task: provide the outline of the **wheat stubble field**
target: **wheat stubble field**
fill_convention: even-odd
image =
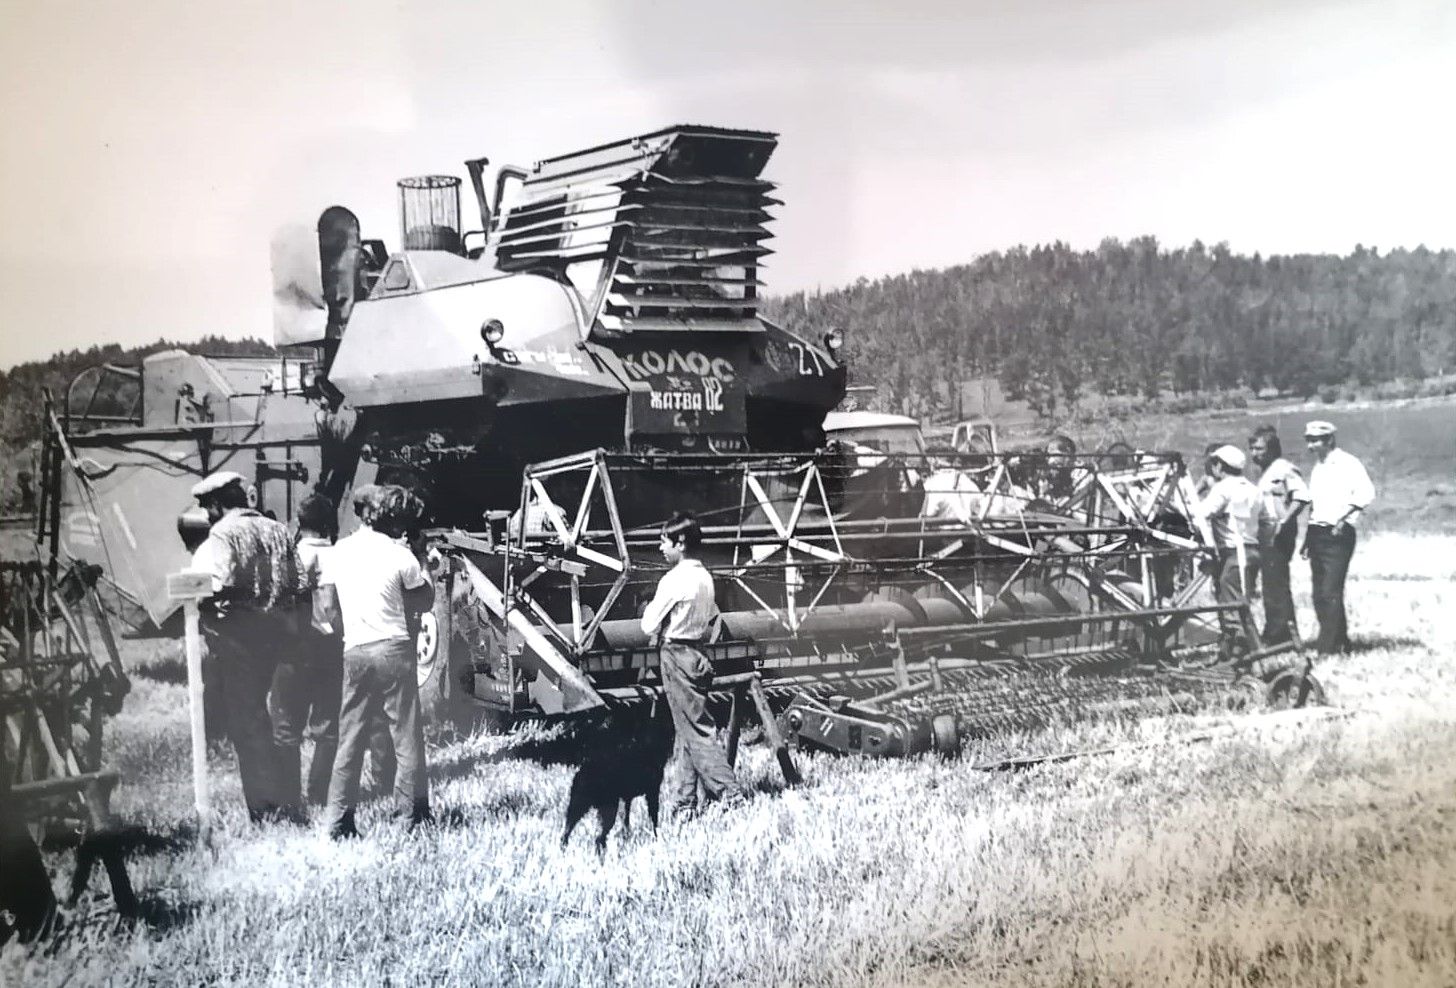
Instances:
[[[801,756],[807,784],[783,793],[764,749],[748,748],[739,769],[765,790],[741,811],[614,837],[601,863],[582,832],[564,853],[556,849],[570,768],[531,757],[552,748],[539,732],[478,736],[430,750],[439,828],[407,837],[370,809],[365,840],[335,846],[318,830],[246,825],[227,749],[215,749],[212,765],[225,815],[211,850],[197,846],[191,832],[184,689],[170,648],[129,644],[135,688],[109,736],[112,763],[125,774],[116,805],[126,822],[151,834],[132,854],[130,873],[147,906],[147,922],[119,928],[101,901],[84,902],[65,936],[44,951],[3,951],[0,984],[399,984],[1222,985],[1452,985],[1456,973],[1456,537],[1383,534],[1358,547],[1350,588],[1357,652],[1318,667],[1336,711],[1243,717],[1206,709],[1136,722],[1084,724],[978,744],[960,761],[873,762]],[[1013,773],[978,772],[971,763],[1002,754],[1110,746],[1126,742],[1161,742]],[[1306,572],[1297,563],[1302,623],[1311,623]],[[70,859],[52,858],[58,883]]]

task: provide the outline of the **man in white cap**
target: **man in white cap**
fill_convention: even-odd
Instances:
[[[1260,525],[1260,574],[1262,579],[1265,622],[1262,637],[1265,646],[1290,641],[1295,631],[1295,615],[1290,586],[1290,564],[1298,542],[1299,516],[1309,503],[1309,490],[1298,468],[1282,456],[1282,449],[1277,429],[1266,424],[1255,430],[1249,438],[1250,457],[1261,472],[1258,486],[1264,501]]]
[[[1307,447],[1316,460],[1310,476],[1311,513],[1302,553],[1310,561],[1314,604],[1320,628],[1316,646],[1320,653],[1341,652],[1349,649],[1344,599],[1344,585],[1356,539],[1356,523],[1361,513],[1374,499],[1375,492],[1367,471],[1356,457],[1336,447],[1335,426],[1326,420],[1308,422],[1304,431]]]
[[[1208,526],[1207,534],[1215,551],[1215,598],[1219,604],[1237,603],[1245,599],[1259,565],[1259,521],[1263,503],[1258,488],[1243,475],[1247,460],[1241,450],[1231,445],[1221,445],[1207,458],[1213,485],[1192,507],[1197,519]],[[1238,611],[1220,611],[1219,618],[1223,651],[1230,656],[1247,650],[1254,633]]]
[[[295,614],[303,589],[295,547],[286,526],[249,508],[243,476],[222,470],[198,482],[190,491],[207,514],[211,526],[207,537],[194,553],[191,569],[211,574],[213,593],[202,608],[203,630],[220,683],[226,731],[236,751],[245,802],[253,822],[275,819],[302,821],[300,781],[296,765],[290,775],[275,741],[266,702],[278,654],[295,645]]]

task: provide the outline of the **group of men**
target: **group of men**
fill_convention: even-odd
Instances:
[[[420,499],[396,485],[370,485],[354,491],[353,505],[361,525],[355,533],[333,542],[333,505],[320,495],[309,497],[299,507],[296,532],[248,506],[243,477],[227,471],[209,476],[192,489],[212,523],[207,538],[194,554],[192,569],[211,573],[214,593],[205,604],[203,628],[221,688],[227,733],[236,751],[245,801],[252,819],[302,821],[304,801],[325,805],[329,831],[336,838],[358,835],[355,813],[365,752],[393,783],[394,813],[414,826],[430,820],[423,730],[415,672],[415,617],[432,605],[432,585],[407,537],[422,513]],[[641,618],[642,629],[659,642],[664,693],[673,721],[680,771],[674,778],[667,802],[679,817],[693,816],[705,801],[737,802],[745,794],[719,744],[707,703],[714,672],[703,648],[719,616],[712,577],[700,560],[701,528],[693,517],[681,514],[664,527],[659,548],[670,566]],[[315,746],[305,785],[301,783],[301,742],[306,726]]]
[[[355,818],[364,756],[368,750],[385,788],[392,782],[396,814],[414,826],[430,820],[423,731],[415,673],[414,629],[418,614],[432,605],[433,587],[406,536],[417,527],[424,506],[413,493],[394,485],[367,485],[354,491],[353,506],[361,527],[334,543],[335,509],[328,499],[316,494],[299,505],[297,532],[249,507],[244,478],[226,470],[206,477],[191,489],[210,520],[208,535],[194,553],[191,569],[212,575],[212,595],[203,603],[202,628],[220,692],[226,731],[236,751],[244,798],[252,820],[305,821],[304,802],[325,805],[329,831],[336,839],[358,834]],[[316,743],[305,786],[301,772],[301,744],[305,729]]]
[[[1244,600],[1261,582],[1266,623],[1260,637],[1265,646],[1289,641],[1295,633],[1295,616],[1290,587],[1290,565],[1297,550],[1310,562],[1319,635],[1314,644],[1324,654],[1349,648],[1343,586],[1355,544],[1358,519],[1375,495],[1366,470],[1357,458],[1336,446],[1336,427],[1328,421],[1308,422],[1303,437],[1314,461],[1307,484],[1298,468],[1284,457],[1276,428],[1263,425],[1250,436],[1247,453],[1236,445],[1217,443],[1208,447],[1205,478],[1189,496],[1196,519],[1214,550],[1215,596],[1221,604]],[[932,450],[930,459],[939,467],[926,478],[922,515],[927,519],[969,524],[988,515],[1015,515],[1040,502],[1050,502],[1071,492],[1076,474],[1074,443],[1059,435],[1048,442],[1034,474],[1000,478],[996,493],[985,492],[948,450]],[[1253,633],[1233,609],[1219,614],[1225,651],[1247,650]],[[1300,515],[1308,508],[1310,513],[1302,549],[1298,548]],[[1259,473],[1257,483],[1244,476],[1251,458]]]
[[[1289,570],[1299,542],[1299,517],[1307,508],[1310,514],[1300,555],[1310,561],[1313,601],[1319,626],[1315,647],[1322,654],[1346,651],[1350,646],[1344,600],[1344,585],[1356,541],[1357,522],[1376,494],[1367,472],[1357,458],[1336,446],[1336,426],[1325,420],[1307,423],[1303,437],[1314,461],[1307,484],[1298,468],[1284,457],[1276,428],[1261,426],[1249,438],[1248,454],[1233,444],[1215,446],[1208,455],[1207,470],[1212,482],[1193,504],[1194,515],[1204,524],[1215,551],[1215,588],[1217,601],[1227,604],[1247,597],[1261,580],[1265,622],[1260,638],[1266,646],[1290,641],[1296,631]],[[1220,613],[1225,647],[1233,652],[1247,648],[1252,633],[1233,611]],[[1256,483],[1244,475],[1250,457],[1260,473]]]

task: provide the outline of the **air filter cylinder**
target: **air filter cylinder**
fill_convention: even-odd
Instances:
[[[430,175],[399,179],[401,232],[404,250],[439,250],[462,254],[460,202],[460,179],[454,176]]]

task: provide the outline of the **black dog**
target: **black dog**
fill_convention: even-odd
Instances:
[[[571,783],[561,847],[565,847],[573,830],[590,809],[597,810],[600,829],[596,842],[599,855],[604,852],[607,838],[615,824],[619,806],[622,810],[624,828],[630,827],[630,805],[638,795],[645,798],[654,833],[658,828],[660,790],[666,765],[672,754],[674,737],[672,724],[663,701],[657,701],[648,716],[626,712],[615,713],[585,736],[586,751]]]

